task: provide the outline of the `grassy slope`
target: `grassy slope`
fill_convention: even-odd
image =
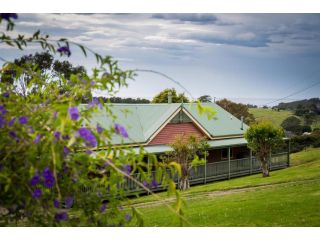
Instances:
[[[250,107],[249,112],[253,114],[256,120],[260,121],[261,120],[266,120],[270,121],[275,124],[275,125],[280,126],[283,121],[284,120],[288,117],[294,114],[290,111],[283,110],[279,111],[280,112],[271,109],[255,108],[251,108]]]
[[[193,226],[320,226],[320,200],[320,149],[309,149],[308,151],[296,153],[291,155],[291,161],[292,167],[286,169],[273,172],[269,178],[262,178],[260,174],[194,187],[182,194],[186,200],[188,206],[186,216]],[[153,196],[148,196],[140,198],[133,202],[151,202],[145,206],[137,207],[144,215],[146,226],[178,226],[180,221],[162,204],[153,205],[155,200]],[[234,189],[228,194],[222,195],[216,194],[218,189],[224,191]],[[157,194],[163,200],[167,199],[165,193]],[[266,185],[266,187],[251,188],[251,187]],[[200,195],[202,197],[192,198]]]
[[[294,115],[292,111],[282,110],[278,112],[271,109],[255,108],[251,108],[250,107],[249,112],[253,114],[256,120],[260,121],[261,120],[266,120],[270,121],[275,124],[275,125],[280,126],[283,121],[284,120],[288,117]],[[320,116],[316,116],[316,118],[314,122],[312,123],[311,127],[314,128],[320,128]]]

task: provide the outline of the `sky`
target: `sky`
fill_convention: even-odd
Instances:
[[[172,14],[153,13],[147,14],[42,14],[20,14],[14,31],[29,35],[40,29],[44,33],[55,39],[63,37],[86,46],[104,55],[110,55],[119,60],[119,64],[122,69],[146,69],[160,72],[179,82],[190,92],[189,98],[197,98],[202,95],[209,95],[218,99],[227,98],[237,102],[256,104],[260,106],[265,105],[275,105],[282,101],[275,100],[300,92],[282,100],[283,102],[316,97],[320,97],[320,14],[207,14],[186,14],[182,13]],[[162,76],[153,73],[139,72],[134,81],[129,81],[128,88],[121,89],[117,95],[121,97],[137,97],[150,99],[164,88],[175,88],[179,92],[186,92],[183,88]],[[72,55],[68,60],[76,65],[83,65],[89,70],[97,64],[93,57],[84,57],[78,48],[71,46]],[[2,44],[0,48],[0,56],[5,59],[12,60],[24,54],[39,51],[38,47],[32,46],[27,50],[23,52]],[[61,56],[61,60],[68,59]]]

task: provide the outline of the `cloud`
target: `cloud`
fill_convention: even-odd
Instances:
[[[188,14],[179,14],[181,13],[173,14],[166,14],[158,13],[152,15],[152,18],[168,20],[177,20],[183,22],[190,22],[206,24],[209,23],[213,23],[217,21],[218,20],[216,16],[212,14],[194,14],[196,13]]]

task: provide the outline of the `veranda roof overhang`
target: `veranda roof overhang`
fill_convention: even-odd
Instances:
[[[227,139],[211,140],[207,142],[209,144],[209,148],[212,149],[218,148],[222,148],[238,146],[242,146],[247,145],[247,141],[243,138],[230,138],[232,139]],[[168,151],[172,151],[172,149],[170,146],[166,145],[153,145],[149,146],[144,146],[144,151],[147,153],[151,153],[156,154],[168,152]],[[139,147],[135,147],[132,149],[138,153],[140,149]]]

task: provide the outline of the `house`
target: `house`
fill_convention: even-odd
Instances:
[[[203,103],[203,105],[212,107],[216,113],[212,119],[208,119],[206,114],[201,115],[197,109],[197,103],[169,103],[167,104],[112,104],[111,108],[113,113],[117,117],[115,121],[123,126],[127,129],[129,138],[123,138],[120,136],[116,135],[111,139],[113,146],[126,145],[138,150],[140,146],[143,146],[145,151],[149,153],[161,154],[171,149],[168,145],[173,141],[176,135],[181,134],[187,135],[192,134],[206,138],[210,147],[209,151],[208,162],[212,162],[224,160],[228,158],[227,153],[228,148],[230,148],[230,159],[248,157],[250,151],[246,148],[247,143],[243,136],[248,126],[216,104],[214,103]],[[111,120],[103,110],[94,113],[91,123],[93,127],[98,123],[103,127],[108,127],[113,124]]]
[[[129,136],[127,139],[115,134],[111,140],[113,147],[131,146],[137,153],[142,145],[145,152],[160,155],[172,150],[169,145],[177,135],[182,134],[186,135],[193,134],[206,139],[209,147],[206,165],[198,168],[195,174],[201,176],[197,181],[193,177],[194,183],[201,181],[206,182],[212,180],[234,177],[260,171],[260,164],[255,158],[247,145],[244,134],[248,127],[243,121],[238,119],[222,108],[214,103],[202,103],[202,106],[211,107],[216,113],[212,119],[209,119],[206,114],[200,114],[195,103],[165,103],[161,104],[113,104],[109,106],[116,117],[116,123],[120,124],[125,127]],[[288,149],[283,149],[279,152],[275,153],[270,157],[270,168],[273,169],[285,167],[289,166],[289,158]],[[113,126],[114,122],[104,110],[99,110],[93,114],[90,124],[94,127],[99,123],[102,127],[106,128]]]

